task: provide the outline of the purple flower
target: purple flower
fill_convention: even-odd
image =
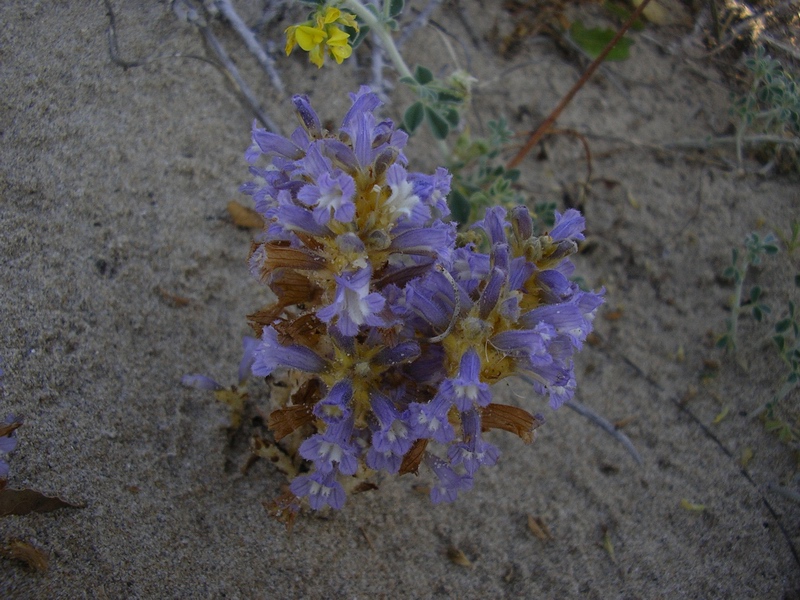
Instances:
[[[296,344],[282,345],[278,340],[278,332],[272,327],[264,327],[261,340],[254,353],[254,358],[252,370],[254,376],[265,377],[271,374],[277,367],[287,367],[313,373],[321,372],[327,367],[327,362],[310,349]]]
[[[343,336],[356,336],[361,325],[382,326],[386,323],[378,314],[384,307],[385,299],[377,292],[369,293],[372,270],[368,267],[352,272],[346,272],[341,276],[336,276],[337,287],[333,303],[317,312],[317,318],[326,323],[330,323],[336,317],[336,327]]]
[[[493,346],[502,352],[517,356],[524,356],[536,364],[542,363],[547,364],[552,360],[548,353],[548,345],[555,335],[555,330],[546,323],[540,323],[534,329],[510,330],[501,332],[492,337],[490,341]]]
[[[224,389],[224,386],[223,386],[214,380],[202,374],[186,374],[181,379],[181,384],[186,387],[200,390],[217,391]]]
[[[505,220],[506,210],[500,206],[494,206],[486,209],[484,220],[475,223],[474,227],[482,228],[487,234],[492,245],[500,243],[501,244],[507,243],[507,238],[505,232],[505,228],[509,223]]]
[[[573,398],[577,384],[574,377],[573,366],[571,362],[565,367],[554,362],[546,365],[530,365],[525,369],[533,376],[530,380],[536,392],[550,397],[550,405],[554,410],[558,408],[565,402]]]
[[[463,247],[455,250],[453,254],[453,260],[451,273],[455,280],[465,288],[467,292],[472,292],[490,272],[490,258],[488,255],[476,252],[473,247]]]
[[[249,163],[254,163],[259,154],[274,155],[281,156],[287,159],[295,160],[303,156],[303,151],[291,141],[279,135],[257,128],[257,121],[254,120],[252,130],[253,145],[248,150],[246,157]]]
[[[7,435],[0,437],[0,480],[4,480],[8,478],[9,470],[9,466],[5,458],[6,455],[12,452],[16,448],[17,442],[16,431],[12,429]],[[6,425],[12,424],[16,419],[15,415],[10,415],[5,418],[4,423]]]
[[[481,418],[477,410],[473,409],[461,414],[463,441],[449,446],[448,455],[453,466],[463,465],[468,475],[473,475],[482,466],[493,466],[501,454],[497,447],[483,440],[481,436]]]
[[[305,185],[298,194],[298,200],[310,206],[315,206],[313,213],[314,220],[321,225],[327,224],[331,217],[331,212],[336,220],[343,222],[348,222],[352,220],[355,214],[355,207],[353,200],[355,193],[355,181],[348,175],[340,172],[335,178],[327,173],[322,173],[317,180],[317,185]]]
[[[447,217],[450,213],[446,198],[450,190],[450,183],[452,176],[445,168],[438,167],[433,175],[427,175],[420,173],[412,173],[408,175],[408,180],[412,183],[414,194],[420,198],[421,202],[432,209],[437,218]]]
[[[410,413],[409,420],[412,427],[415,439],[423,438],[432,439],[443,444],[449,443],[455,436],[454,430],[448,419],[448,412],[453,403],[453,398],[451,394],[444,393],[440,390],[429,403],[423,404],[415,402],[409,406]]]
[[[454,245],[456,233],[454,223],[444,223],[436,220],[430,227],[416,227],[407,229],[393,238],[389,250],[405,254],[428,256],[448,263]]]
[[[550,237],[557,241],[564,240],[583,241],[585,237],[582,232],[585,228],[585,220],[578,210],[572,209],[568,209],[562,216],[557,210],[555,213],[555,224],[553,228],[550,232]]]
[[[453,470],[445,461],[429,454],[424,461],[434,473],[437,478],[436,482],[432,487],[430,493],[430,497],[433,504],[438,504],[444,502],[452,502],[456,500],[459,491],[467,491],[472,488],[474,481],[472,476],[468,474],[460,475]]]
[[[401,457],[405,455],[411,447],[414,440],[408,420],[409,413],[401,413],[388,396],[376,391],[370,397],[372,409],[378,421],[378,426],[374,431],[372,437],[372,447],[379,452],[390,452]]]
[[[591,330],[591,325],[584,317],[578,305],[571,303],[563,303],[559,304],[540,306],[521,316],[519,323],[524,327],[535,327],[541,324],[546,324],[556,332],[567,336],[576,349],[580,349],[584,340]]]
[[[314,462],[318,472],[326,473],[336,468],[344,475],[352,475],[356,472],[358,464],[357,458],[359,453],[358,446],[351,441],[353,430],[353,418],[349,418],[330,423],[323,434],[315,434],[302,443],[299,450],[300,455],[307,460]]]
[[[414,193],[414,186],[408,180],[408,174],[405,168],[398,164],[394,164],[387,170],[386,177],[386,181],[391,191],[390,195],[385,202],[391,213],[396,218],[402,216],[410,216],[416,205],[420,202],[420,198]]]
[[[338,511],[342,508],[345,502],[345,493],[343,487],[336,480],[334,470],[326,473],[314,472],[308,475],[300,475],[293,480],[290,486],[291,492],[299,498],[308,497],[309,503],[312,509],[319,510],[327,505]]]
[[[491,403],[492,395],[488,385],[480,381],[481,361],[476,351],[470,348],[462,355],[459,372],[456,378],[443,382],[440,388],[440,395],[450,395],[458,410],[462,412],[468,411],[477,405],[483,407],[487,406]]]
[[[250,336],[244,336],[242,340],[243,350],[243,355],[239,365],[238,380],[239,384],[241,384],[249,378],[255,358],[255,352],[259,345],[259,340]]]
[[[333,385],[326,397],[315,405],[313,411],[314,415],[321,419],[330,425],[348,419],[352,412],[350,406],[353,394],[352,385],[350,380],[344,379]]]

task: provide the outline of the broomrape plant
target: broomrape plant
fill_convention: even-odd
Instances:
[[[554,226],[541,236],[528,208],[491,206],[469,232],[458,234],[447,204],[451,175],[442,167],[429,174],[408,171],[404,150],[408,135],[374,114],[381,101],[365,86],[351,96],[352,104],[336,133],[325,130],[305,95],[292,97],[300,125],[288,139],[255,127],[246,157],[252,178],[241,190],[251,196],[266,225],[253,242],[249,260],[250,273],[274,293],[273,301],[248,317],[258,339],[245,344],[247,364],[258,378],[286,372],[294,384],[292,395],[274,401],[268,424],[276,442],[295,448],[305,465],[276,505],[276,513],[294,516],[301,507],[342,509],[347,492],[379,472],[394,475],[415,472],[424,464],[434,475],[429,497],[434,503],[449,502],[472,487],[478,469],[496,464],[500,451],[483,437],[486,431],[501,428],[530,443],[543,418],[524,409],[494,402],[491,385],[513,375],[524,375],[555,409],[573,396],[576,386],[572,358],[590,332],[603,292],[583,291],[569,279],[575,269],[569,259],[583,238],[584,219],[576,209],[556,214]]]

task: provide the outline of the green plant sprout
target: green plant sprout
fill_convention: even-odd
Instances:
[[[412,71],[405,62],[391,34],[399,28],[398,19],[404,8],[404,0],[388,0],[380,4],[363,3],[358,0],[343,0],[341,5],[356,16],[359,28],[354,32],[352,47],[357,47],[370,31],[374,33],[383,49],[400,77],[400,81],[409,86],[415,93],[418,99],[405,110],[402,126],[409,134],[413,134],[424,121],[437,140],[444,140],[460,122],[461,114],[466,107],[470,96],[470,88],[475,79],[459,69],[444,79],[435,78],[430,69],[419,65]]]
[[[771,400],[755,411],[754,416],[765,415],[765,425],[767,430],[775,432],[781,440],[788,443],[798,437],[797,429],[788,424],[776,415],[777,406],[800,384],[800,312],[793,301],[789,301],[787,315],[774,324],[774,333],[772,339],[776,346],[780,357],[785,364],[788,370],[781,386]],[[800,288],[800,273],[795,278],[795,285]]]
[[[462,226],[471,223],[489,206],[500,205],[510,209],[519,204],[525,204],[525,196],[514,187],[521,172],[517,169],[507,169],[500,160],[500,155],[513,137],[513,132],[508,127],[505,118],[488,122],[489,136],[485,138],[471,136],[468,130],[464,131],[456,141],[448,168],[453,176],[449,205],[454,217]],[[533,208],[537,235],[544,233],[544,228],[552,227],[555,221],[556,204],[551,202],[539,202]]]
[[[770,307],[761,301],[763,290],[758,284],[749,289],[747,305],[743,305],[742,299],[747,272],[750,266],[759,266],[763,256],[777,254],[778,250],[777,240],[773,234],[767,234],[762,241],[758,233],[752,233],[745,239],[745,251],[740,263],[740,252],[738,248],[733,248],[731,265],[723,273],[723,277],[734,281],[734,292],[730,303],[731,315],[726,321],[727,332],[721,336],[717,342],[717,347],[735,351],[737,347],[737,334],[739,317],[744,306],[749,306],[753,317],[760,322],[771,311]]]
[[[781,230],[777,230],[777,234],[786,247],[788,254],[793,255],[795,250],[800,246],[800,220],[793,220],[790,226],[790,234],[784,234]]]
[[[740,168],[743,161],[743,146],[745,142],[764,143],[771,145],[777,159],[782,145],[788,145],[792,153],[790,158],[796,168],[800,168],[800,157],[797,152],[800,148],[800,86],[779,61],[769,56],[761,45],[754,54],[745,60],[745,66],[752,74],[753,79],[749,89],[744,96],[733,98],[732,114],[737,118],[735,139],[737,158]],[[756,135],[746,137],[749,132]]]
[[[785,315],[774,323],[771,338],[781,359],[787,368],[781,384],[771,399],[752,413],[753,418],[763,417],[765,428],[774,433],[786,444],[800,437],[797,427],[778,416],[777,410],[782,401],[800,384],[800,311],[794,301],[790,300]],[[770,307],[762,302],[763,290],[757,284],[750,288],[747,300],[743,302],[744,285],[749,267],[759,265],[764,256],[777,254],[779,249],[775,236],[770,233],[762,238],[756,233],[752,233],[745,239],[745,251],[741,256],[738,248],[733,249],[731,265],[724,271],[723,276],[734,281],[734,293],[731,299],[731,317],[726,321],[727,331],[717,340],[717,347],[735,351],[738,343],[737,332],[737,323],[742,310],[748,305],[755,320],[761,322],[771,313]],[[791,238],[783,240],[790,253],[797,247],[800,224],[796,221],[791,224]],[[800,274],[795,274],[794,279],[795,287],[800,288]]]

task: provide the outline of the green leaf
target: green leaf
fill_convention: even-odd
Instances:
[[[418,101],[413,104],[405,111],[403,121],[404,126],[408,133],[413,133],[423,121],[425,114],[425,109],[422,103]]]
[[[405,4],[404,0],[390,0],[389,5],[389,17],[395,18],[399,16],[403,10]]]
[[[795,275],[794,279],[795,285],[796,287],[800,287],[800,274],[796,275]]]
[[[446,103],[451,103],[458,104],[463,103],[464,99],[463,95],[454,93],[446,90],[442,90],[437,93],[437,97],[438,101]]]
[[[344,27],[343,30],[349,35],[349,39],[352,40],[350,44],[353,49],[357,48],[363,41],[366,37],[370,30],[369,26],[364,25],[360,25],[358,32],[354,28],[348,27]]]
[[[774,342],[778,348],[779,352],[783,352],[785,348],[785,339],[783,336],[777,335],[772,338]]]
[[[452,190],[449,196],[449,205],[452,216],[459,224],[463,225],[469,223],[470,215],[470,204],[463,194],[456,190]]]
[[[595,28],[588,29],[584,27],[581,21],[575,21],[570,29],[570,34],[573,40],[592,58],[596,58],[616,35],[616,31],[609,28],[605,29]],[[608,54],[605,60],[612,61],[620,61],[629,58],[629,49],[633,42],[630,38],[623,37]]]
[[[760,286],[753,286],[750,291],[750,298],[751,302],[757,302],[760,297],[762,293],[762,290]]]
[[[460,116],[457,110],[453,108],[446,108],[443,112],[444,116],[451,128],[454,128],[458,126],[460,120]]]
[[[426,120],[435,138],[441,140],[445,139],[449,133],[449,126],[447,122],[439,113],[427,106],[424,108]]]
[[[424,67],[418,65],[415,70],[414,74],[414,78],[419,84],[424,85],[431,82],[433,80],[433,76],[432,72],[428,69]]]
[[[788,330],[792,323],[791,319],[785,318],[775,324],[775,329],[776,333],[782,333]]]
[[[604,5],[604,9],[618,18],[623,22],[627,22],[632,14],[633,13],[621,5],[608,1],[606,1]],[[645,26],[644,22],[640,19],[637,19],[630,28],[636,31],[640,31],[644,30]]]

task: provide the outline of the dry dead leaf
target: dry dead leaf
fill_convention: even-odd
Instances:
[[[652,0],[643,11],[645,18],[654,24],[664,26],[670,25],[691,24],[691,19],[685,7],[677,0]],[[637,7],[641,4],[643,0],[632,0],[632,4]]]
[[[613,423],[615,429],[619,430],[625,427],[636,420],[637,417],[634,415],[630,415],[632,416],[625,417]]]
[[[705,505],[693,503],[684,498],[680,502],[680,506],[685,510],[692,512],[702,512],[706,510]]]
[[[260,214],[251,208],[245,206],[234,200],[230,200],[227,206],[227,209],[233,221],[236,226],[250,229],[263,228],[264,224],[264,219]]]
[[[712,422],[714,425],[718,424],[727,417],[728,413],[729,415],[730,407],[726,406],[716,415]]]
[[[240,427],[245,404],[249,397],[246,389],[239,390],[236,386],[232,386],[231,389],[223,389],[214,392],[215,398],[219,401],[229,406],[231,410],[230,415],[230,429],[236,430]]]
[[[160,287],[156,287],[156,292],[166,301],[170,303],[177,308],[185,307],[191,304],[191,300],[187,298],[173,294],[164,289]]]
[[[527,521],[529,529],[539,539],[543,541],[548,541],[554,539],[548,527],[541,517],[535,517],[528,515]]]
[[[742,467],[746,469],[754,456],[754,452],[752,448],[748,446],[743,448],[741,452],[740,463]]]
[[[447,556],[450,561],[455,564],[461,566],[469,568],[474,568],[474,565],[464,553],[464,552],[454,546],[449,546],[447,549]]]
[[[615,552],[609,529],[604,527],[604,532],[603,537],[602,546],[606,551],[609,555],[612,561],[616,564]]]
[[[7,488],[0,491],[0,516],[17,515],[24,515],[33,512],[43,513],[49,512],[63,508],[85,508],[84,504],[73,504],[55,496],[47,496],[38,491],[27,489],[17,489]]]
[[[35,547],[31,544],[19,539],[13,538],[8,540],[6,544],[0,547],[0,554],[7,558],[25,563],[27,567],[34,571],[42,573],[47,571],[49,559],[45,552]]]

